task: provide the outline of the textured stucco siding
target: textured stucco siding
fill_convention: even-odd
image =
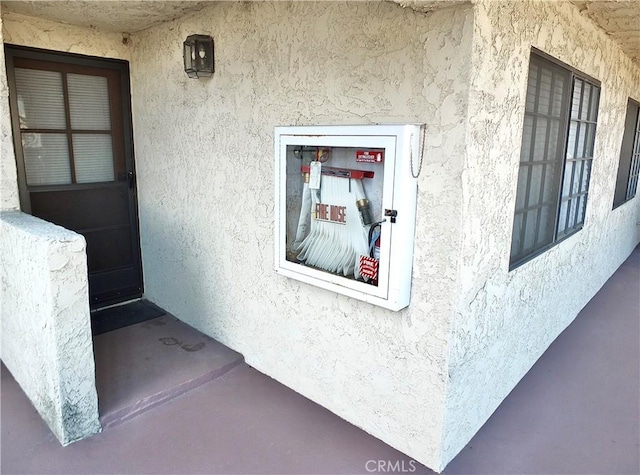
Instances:
[[[466,157],[463,178],[463,244],[461,250],[457,304],[452,330],[444,435],[443,462],[449,461],[475,433],[520,379],[630,253],[639,240],[640,196],[615,210],[611,211],[628,96],[640,101],[640,71],[603,32],[583,17],[574,5],[557,2],[492,2],[476,2],[475,13]],[[594,159],[584,229],[535,259],[509,273],[508,268],[530,50],[533,46],[599,80],[602,84]]]
[[[0,10],[1,28],[0,38],[3,43],[94,56],[129,60],[130,46],[123,44],[122,34],[102,32],[94,28],[84,28],[21,15]],[[0,72],[0,210],[20,209],[18,186],[8,96],[9,92],[6,76],[4,48],[0,52],[0,61],[3,66]]]
[[[61,443],[66,444],[98,432],[100,428],[95,381],[88,297],[88,283],[84,237],[16,211],[3,212],[0,239],[2,251],[2,297],[1,301],[2,335],[2,359]],[[24,16],[3,11],[2,16],[2,43],[128,60],[130,48],[122,43],[122,35],[101,32],[93,28],[82,28]],[[1,193],[0,210],[17,210],[20,206],[8,98],[5,66],[0,73],[0,153]],[[4,66],[4,47],[1,53]]]
[[[65,445],[100,431],[88,298],[88,284],[86,264],[85,242],[82,236],[18,211],[3,211],[0,215],[1,296],[1,353],[0,357],[61,443]]]
[[[2,14],[4,43],[86,55],[126,60],[130,59],[131,49],[128,42],[123,42],[123,34],[103,31],[96,28],[81,27],[4,11]]]
[[[0,48],[0,88],[0,210],[19,209],[19,198],[16,167],[14,156],[14,151],[10,116],[9,109],[9,92],[6,74],[4,48]],[[4,43],[4,33],[2,13],[2,7],[0,3],[0,40]]]
[[[461,185],[472,29],[471,7],[465,6],[425,15],[390,3],[330,2],[228,2],[211,6],[191,16],[150,29],[133,38],[132,83],[141,234],[146,296],[188,323],[243,353],[252,365],[429,466],[438,466],[447,349],[460,231]],[[411,306],[395,313],[274,274],[274,180],[273,129],[278,125],[409,123],[427,123],[424,165],[419,181],[418,216]],[[214,36],[216,74],[209,80],[189,80],[182,68],[182,40],[195,32]]]

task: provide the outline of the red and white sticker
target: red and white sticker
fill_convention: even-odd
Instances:
[[[382,163],[384,159],[384,151],[358,150],[356,152],[356,162],[371,163]]]
[[[377,259],[362,255],[360,257],[360,274],[365,277],[375,280],[378,276],[378,272],[379,260]]]

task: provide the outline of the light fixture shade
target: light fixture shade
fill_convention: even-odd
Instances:
[[[183,44],[184,69],[190,78],[211,77],[214,71],[214,58],[213,39],[209,36],[196,34],[187,37]]]

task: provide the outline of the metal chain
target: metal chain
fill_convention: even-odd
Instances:
[[[417,173],[414,172],[413,153],[413,148],[411,148],[410,160],[411,168],[411,173],[414,179],[417,179],[420,175],[422,169],[424,157],[424,150],[426,138],[426,124],[421,127],[422,129],[422,141],[420,155],[419,165]]]

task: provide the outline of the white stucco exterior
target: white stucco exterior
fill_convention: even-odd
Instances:
[[[101,427],[98,417],[98,402],[95,384],[95,371],[89,311],[85,240],[80,235],[18,211],[3,211],[0,215],[1,295],[2,308],[1,321],[2,343],[0,357],[50,428],[63,445],[99,432]]]
[[[4,47],[0,49],[0,61],[3,66],[0,70],[0,210],[20,209],[16,165],[14,154],[13,141],[9,108],[9,89],[7,83],[6,70],[4,66],[5,62]],[[5,44],[4,35],[4,17],[0,4],[0,38]]]
[[[424,14],[389,2],[215,2],[198,12],[131,35],[124,44],[120,35],[7,13],[3,13],[3,42],[130,61],[134,136],[145,296],[192,326],[244,354],[248,363],[435,470],[440,470],[463,448],[513,387],[640,241],[640,197],[611,211],[627,98],[640,99],[640,70],[608,36],[568,2],[478,1]],[[425,161],[419,179],[411,306],[396,313],[277,275],[273,270],[274,189],[273,130],[278,125],[332,125],[373,123],[426,123]],[[529,56],[533,46],[602,82],[594,162],[584,229],[518,269],[508,272]],[[0,75],[2,209],[19,208],[4,69]],[[182,67],[182,41],[194,32],[214,37],[216,74],[211,79],[189,80]],[[18,319],[29,307],[8,312],[3,298],[3,355],[16,355],[14,367],[21,368],[35,356],[4,344],[5,321],[13,332],[38,332],[38,320]],[[23,228],[24,216],[10,213],[21,225],[2,223],[12,229],[2,246],[13,246],[17,232],[35,236],[32,246],[45,248],[60,231],[51,227]],[[81,264],[77,239],[65,234],[64,247],[76,282]],[[26,259],[25,251],[3,262],[3,269],[28,261],[30,273],[46,267],[45,259]],[[25,299],[26,274],[3,286]],[[88,318],[77,291],[69,304],[77,319]],[[79,344],[87,357],[84,333]],[[87,383],[70,377],[70,385]]]
[[[640,99],[640,71],[601,30],[586,20],[574,5],[557,2],[487,2],[476,2],[466,153],[462,185],[463,196],[462,241],[450,348],[442,465],[457,454],[555,338],[573,319],[640,241],[640,197],[612,211],[612,205],[628,97]],[[533,46],[602,82],[593,166],[584,229],[513,272],[508,271],[530,51]]]
[[[428,15],[388,3],[295,3],[220,3],[177,21],[149,29],[133,38],[132,89],[142,247],[146,296],[191,325],[243,353],[248,363],[394,446],[432,466],[438,466],[447,347],[460,228],[459,214],[450,212],[461,208],[459,185],[464,153],[464,128],[472,29],[471,7],[454,8]],[[273,268],[274,185],[273,130],[278,125],[410,123],[427,123],[425,162],[419,181],[418,220],[411,307],[395,313],[274,274]],[[195,32],[214,36],[216,74],[209,80],[190,80],[183,71],[181,56],[184,37]]]
[[[3,66],[0,73],[0,209],[5,210],[0,220],[2,288],[0,313],[2,334],[1,358],[61,443],[65,445],[100,431],[89,310],[85,241],[82,236],[16,211],[20,207],[15,159],[8,99],[9,94],[4,63],[4,47],[0,51]],[[127,59],[129,50],[122,42],[122,36],[3,12],[2,17],[2,35],[4,43],[91,55]]]

